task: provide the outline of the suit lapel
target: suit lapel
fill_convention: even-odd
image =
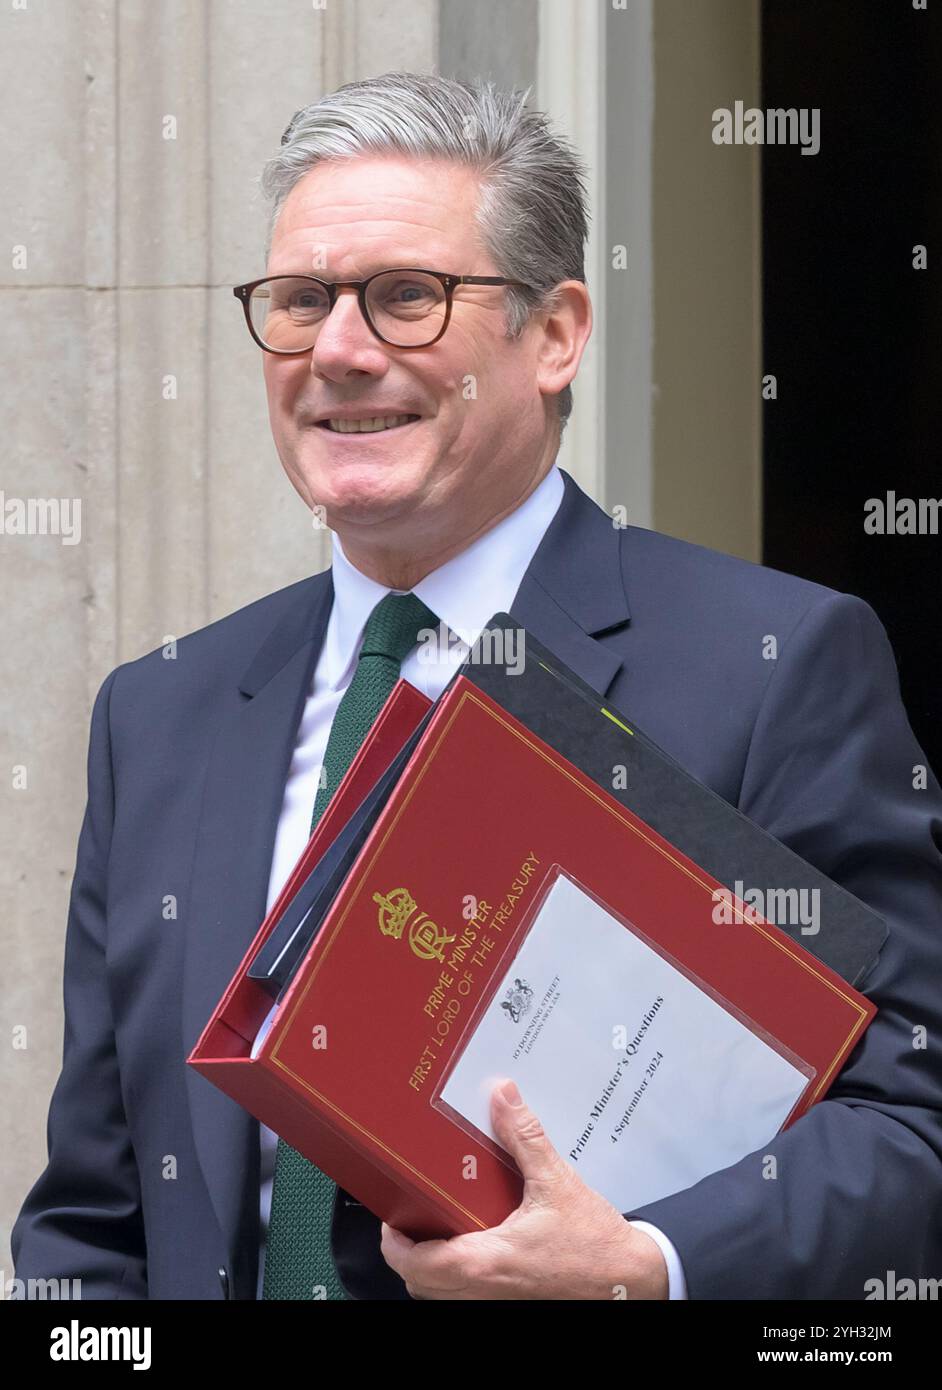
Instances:
[[[183,1044],[188,1056],[264,917],[272,854],[295,738],[328,622],[333,593],[330,570],[303,585],[297,603],[264,641],[239,683],[240,701],[221,720],[208,766],[190,890],[183,989]],[[594,638],[629,621],[617,528],[564,470],[565,495],[525,574],[509,612],[604,697],[622,666],[622,659]],[[257,1270],[259,1150],[257,1121],[188,1066],[186,1080],[196,1149],[213,1206],[231,1253],[233,1284],[243,1297],[253,1297]]]
[[[509,613],[603,697],[624,665],[623,658],[594,639],[600,634],[626,624],[630,619],[622,566],[620,532],[609,517],[576,483],[565,470],[561,470],[565,486],[564,498],[527,569]]]
[[[220,719],[206,774],[188,901],[182,1001],[184,1057],[192,1050],[265,915],[268,881],[276,831],[297,730],[328,621],[333,591],[329,569],[303,584],[297,602],[269,634],[243,675],[233,703]],[[258,1121],[191,1068],[186,1066],[186,1085],[196,1150],[215,1212],[231,1251],[235,1288],[252,1289],[257,1265],[259,1156]]]

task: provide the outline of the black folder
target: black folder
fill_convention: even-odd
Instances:
[[[494,614],[451,680],[464,676],[733,893],[737,882],[753,887],[818,891],[819,929],[816,934],[803,933],[799,922],[776,921],[776,925],[855,987],[859,985],[874,964],[888,933],[885,923],[875,912],[749,819],[685,769],[639,729],[627,715],[608,702],[507,613]],[[404,770],[435,709],[433,704],[405,745],[311,871],[247,970],[276,1000],[282,996],[315,937],[334,898]],[[500,632],[522,633],[524,662],[503,665],[493,653],[508,649]],[[625,787],[613,785],[612,769],[618,764],[626,767]]]
[[[399,752],[316,863],[257,952],[247,971],[249,977],[259,982],[274,999],[279,1000],[291,981],[320,927],[333,900],[345,879],[435,710],[433,703]]]
[[[800,923],[775,922],[782,930],[857,988],[876,960],[889,931],[879,915],[748,818],[685,769],[638,728],[629,716],[608,702],[507,613],[497,613],[489,621],[459,672],[732,892],[739,881],[748,888],[818,890],[819,931],[803,934]],[[492,635],[502,629],[523,633],[523,669],[493,661],[494,653],[508,648]],[[625,787],[613,786],[612,769],[618,764],[626,767]]]

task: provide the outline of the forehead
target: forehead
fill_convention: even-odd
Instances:
[[[305,174],[293,187],[282,208],[273,233],[269,267],[270,273],[302,273],[316,266],[337,277],[358,277],[394,264],[410,264],[459,273],[486,273],[491,267],[480,246],[475,221],[479,192],[477,175],[466,167],[442,161],[362,157],[349,160],[324,162]]]

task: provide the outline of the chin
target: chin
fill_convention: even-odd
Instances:
[[[394,465],[374,465],[352,465],[316,471],[313,476],[308,475],[307,489],[312,500],[326,507],[328,525],[336,530],[336,523],[377,523],[415,509],[420,495],[419,481],[411,477],[395,476]]]
[[[407,459],[397,458],[394,450],[377,450],[362,458],[324,457],[299,459],[295,475],[304,482],[302,494],[310,505],[319,504],[326,508],[328,523],[334,529],[334,522],[377,522],[415,508],[422,494],[426,468],[413,456]]]

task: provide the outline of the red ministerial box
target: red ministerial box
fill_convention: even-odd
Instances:
[[[416,728],[432,702],[407,681],[399,679],[320,818],[308,842],[259,929],[220,1002],[187,1061],[204,1070],[198,1063],[205,1059],[214,1070],[205,1073],[219,1086],[224,1075],[229,1083],[220,1087],[256,1115],[248,1096],[254,1095],[255,1081],[249,1081],[246,1068],[234,1065],[237,1059],[247,1059],[258,1030],[271,1009],[272,997],[247,974],[249,965],[313,867]]]
[[[876,1007],[786,934],[739,904],[734,927],[718,934],[713,923],[715,880],[461,675],[441,697],[416,749],[334,901],[283,1000],[256,1059],[251,1044],[272,1000],[244,972],[277,916],[268,917],[188,1062],[309,1158],[378,1216],[418,1239],[495,1226],[520,1202],[521,1178],[509,1158],[482,1134],[454,1118],[438,1096],[444,1079],[520,947],[547,886],[561,870],[582,885],[621,921],[764,1038],[795,1059],[810,1079],[785,1124],[790,1124],[823,1095],[872,1017]],[[401,684],[391,698],[401,717],[409,697]],[[476,1182],[466,1181],[469,1156],[475,1160]],[[386,708],[362,750],[379,736]]]

